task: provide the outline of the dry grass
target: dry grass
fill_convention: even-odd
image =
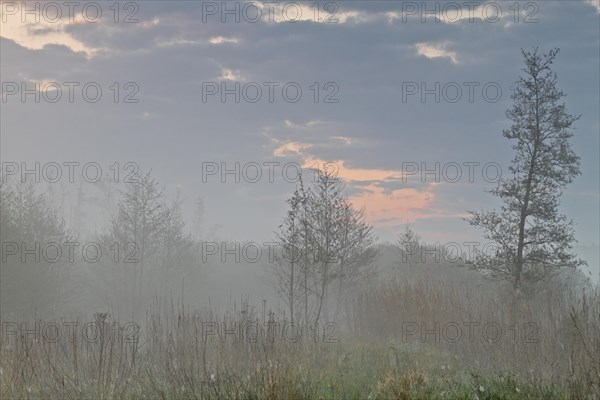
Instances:
[[[559,383],[567,388],[574,398],[600,398],[600,289],[577,290],[567,285],[551,286],[527,296],[515,298],[512,291],[490,285],[476,286],[433,279],[429,276],[414,283],[391,281],[381,287],[364,290],[353,302],[352,330],[354,336],[366,341],[395,339],[418,348],[433,347],[451,354],[472,365],[478,371],[505,371],[528,379]],[[455,327],[460,327],[461,337],[457,339],[459,330]]]
[[[392,282],[378,288],[366,290],[352,304],[351,326],[339,333],[339,343],[325,343],[322,329],[315,335],[308,330],[297,340],[298,335],[283,336],[284,321],[264,308],[259,312],[244,303],[221,316],[208,310],[193,311],[167,303],[158,303],[147,313],[138,336],[133,325],[109,320],[109,316],[97,315],[90,320],[79,319],[79,327],[95,322],[97,335],[82,336],[80,329],[71,334],[61,334],[56,340],[23,331],[8,334],[6,320],[0,347],[0,398],[23,399],[322,399],[328,398],[415,399],[441,398],[458,399],[517,399],[528,398],[591,399],[600,397],[600,303],[598,293],[577,294],[571,290],[547,291],[516,305],[502,292],[444,283],[430,279],[410,284]],[[494,322],[511,333],[495,343],[464,340],[453,343],[402,337],[402,321],[432,324],[464,321]],[[509,326],[532,322],[539,325],[538,341],[531,343],[514,339]],[[266,328],[257,338],[254,329],[244,330],[258,325]]]

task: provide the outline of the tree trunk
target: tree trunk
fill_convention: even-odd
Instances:
[[[536,161],[539,143],[540,128],[539,113],[539,98],[537,92],[538,90],[536,77],[534,77],[536,84],[536,93],[535,114],[536,124],[534,133],[535,137],[533,149],[530,162],[523,203],[520,214],[518,246],[517,251],[517,258],[515,268],[515,277],[514,286],[515,292],[520,291],[522,278],[522,271],[524,262],[523,257],[525,237],[525,231],[526,219],[528,215],[528,210],[531,192],[532,183]]]
[[[290,304],[290,316],[291,324],[293,327],[294,323],[294,304],[295,296],[294,289],[295,281],[295,277],[294,273],[295,265],[294,259],[292,259],[291,266],[290,288],[290,294],[289,298]],[[293,258],[296,255],[292,255]]]

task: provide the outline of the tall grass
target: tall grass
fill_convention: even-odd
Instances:
[[[16,326],[13,322],[3,321],[3,333],[0,345],[0,398],[78,399],[143,398],[313,398],[315,389],[307,378],[311,371],[317,373],[319,366],[334,359],[337,348],[336,343],[326,343],[320,331],[301,326],[285,329],[286,323],[271,312],[258,312],[245,302],[222,315],[217,315],[210,310],[191,311],[168,302],[157,302],[147,314],[141,329],[136,329],[137,324],[109,320],[108,314],[95,314],[93,319],[70,321],[37,321],[21,322]],[[59,326],[61,333],[56,336],[54,326]]]
[[[598,291],[578,291],[566,285],[546,289],[524,299],[514,299],[510,292],[492,285],[476,285],[429,278],[410,282],[390,281],[381,285],[360,290],[349,305],[350,314],[332,341],[324,327],[297,326],[293,334],[283,316],[268,310],[265,304],[254,308],[246,301],[236,302],[227,313],[217,313],[209,308],[192,310],[176,302],[156,300],[139,325],[112,320],[109,314],[55,322],[63,328],[55,339],[50,328],[31,331],[36,320],[20,327],[4,320],[0,348],[0,398],[39,399],[323,399],[331,398],[412,399],[444,398],[455,399],[515,399],[530,398],[591,399],[600,398],[600,297]],[[408,321],[431,330],[437,324],[473,322],[498,324],[503,333],[498,342],[485,341],[477,330],[472,341],[467,337],[452,343],[443,336],[411,334],[402,331]],[[532,323],[537,327],[536,333],[519,331],[517,341],[513,327]],[[66,330],[65,322],[78,322],[77,329]],[[88,335],[82,333],[85,326],[91,327]],[[530,341],[524,340],[524,334],[533,335]]]
[[[550,282],[527,295],[515,297],[512,289],[498,285],[474,285],[470,282],[455,281],[450,283],[445,279],[436,279],[429,275],[424,279],[417,279],[413,282],[392,280],[378,287],[363,289],[352,302],[352,335],[366,342],[380,339],[395,340],[421,348],[433,347],[451,354],[480,371],[509,372],[524,377],[560,383],[570,391],[574,398],[600,398],[600,289],[589,286],[583,289],[567,284],[554,284]]]

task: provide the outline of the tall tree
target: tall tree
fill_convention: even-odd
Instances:
[[[314,259],[317,270],[315,275],[317,290],[317,299],[318,305],[314,323],[318,323],[324,308],[327,304],[328,289],[330,284],[336,277],[335,263],[339,262],[341,243],[342,227],[340,222],[343,221],[344,197],[344,185],[334,172],[325,169],[316,171],[317,179],[312,190],[309,194],[308,206],[309,210],[309,218],[311,222],[311,238],[313,242]]]
[[[503,136],[514,142],[512,147],[515,152],[515,156],[509,168],[512,178],[502,179],[491,192],[503,201],[500,211],[473,212],[467,222],[484,230],[484,236],[498,245],[494,254],[480,254],[475,261],[475,265],[512,281],[515,290],[519,292],[523,279],[532,280],[543,277],[550,271],[565,267],[576,267],[584,264],[571,251],[575,240],[572,222],[559,212],[560,198],[565,188],[580,172],[580,159],[573,151],[569,140],[573,135],[572,131],[573,125],[580,117],[569,114],[563,101],[566,94],[557,88],[557,77],[551,68],[560,50],[555,49],[546,54],[540,54],[537,48],[532,52],[523,51],[525,66],[511,98],[515,103],[505,114],[512,123],[511,127],[503,132]]]
[[[336,315],[340,315],[342,305],[345,303],[349,289],[364,279],[375,273],[375,268],[373,262],[378,253],[374,244],[376,239],[373,233],[373,227],[366,222],[365,208],[355,209],[346,197],[344,198],[340,223],[341,227],[340,236],[339,261],[337,271],[338,289],[336,309],[337,307]]]
[[[304,322],[308,324],[318,323],[323,313],[327,313],[328,300],[336,300],[337,311],[339,311],[348,290],[361,279],[373,272],[372,261],[376,254],[372,226],[366,222],[364,209],[356,210],[349,201],[345,192],[343,183],[330,171],[315,171],[317,178],[312,188],[305,190],[302,183],[288,201],[290,207],[277,235],[277,239],[285,256],[281,258],[276,266],[276,273],[278,291],[294,317],[301,315],[303,310],[298,310],[298,306],[303,306]],[[329,290],[333,282],[337,282],[337,294]]]
[[[278,256],[275,271],[277,289],[280,296],[288,308],[290,317],[291,323],[294,324],[297,311],[297,306],[301,304],[302,287],[301,283],[300,270],[303,261],[300,253],[302,240],[302,209],[304,205],[305,194],[302,187],[295,190],[292,196],[288,201],[289,207],[287,214],[279,228],[279,232],[276,234],[281,252]]]

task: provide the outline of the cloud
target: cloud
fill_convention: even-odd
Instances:
[[[22,47],[33,50],[38,50],[42,49],[47,45],[62,45],[67,47],[74,52],[84,52],[88,58],[92,57],[101,51],[106,51],[106,49],[90,47],[74,37],[67,29],[72,25],[81,24],[83,20],[80,14],[77,15],[73,17],[73,21],[69,23],[67,19],[54,22],[50,22],[42,18],[36,23],[22,23],[18,17],[18,15],[6,16],[6,22],[2,21],[1,37],[13,40]]]
[[[376,226],[392,226],[401,223],[408,223],[413,222],[418,219],[427,216],[427,209],[431,208],[435,196],[431,190],[432,186],[425,191],[419,191],[413,188],[403,188],[387,192],[381,187],[375,184],[368,185],[359,187],[363,191],[359,194],[351,197],[350,200],[356,207],[365,207],[367,219]]]
[[[441,21],[422,24],[418,14],[407,24],[386,22],[385,11],[399,11],[401,7],[394,2],[339,2],[338,17],[345,23],[221,23],[217,15],[210,23],[202,23],[201,7],[193,3],[147,2],[141,7],[138,24],[112,24],[110,12],[100,24],[18,26],[16,39],[2,39],[2,79],[30,82],[100,82],[105,92],[102,101],[92,106],[82,101],[78,90],[75,104],[68,103],[66,94],[58,104],[36,107],[36,117],[14,97],[3,116],[2,141],[14,159],[68,159],[73,153],[86,160],[96,157],[135,161],[164,175],[160,181],[180,182],[194,194],[206,194],[206,188],[197,184],[195,164],[202,160],[234,160],[251,159],[303,162],[307,160],[342,160],[340,172],[350,193],[365,204],[379,225],[404,218],[404,206],[410,218],[428,218],[420,223],[451,232],[464,232],[464,222],[440,216],[488,203],[487,184],[426,186],[417,175],[402,182],[402,162],[470,160],[510,162],[510,149],[500,134],[507,123],[503,113],[510,103],[509,93],[522,61],[519,49],[536,44],[545,49],[560,45],[566,53],[559,60],[565,91],[578,94],[569,98],[569,107],[583,115],[577,131],[597,132],[597,94],[598,42],[597,2],[540,2],[539,24],[516,23],[513,30],[501,26],[515,16],[505,8],[503,23],[482,22],[478,11],[475,23]],[[231,185],[210,190],[215,218],[235,235],[269,235],[282,212],[289,185],[268,185],[265,190],[273,199],[257,205],[250,216],[230,194]],[[268,102],[265,90],[258,104],[223,104],[219,101],[201,102],[198,81],[226,82],[230,89],[239,78],[249,81],[301,82],[304,92],[301,102],[288,104],[277,91],[275,103]],[[465,91],[458,104],[403,103],[400,88],[406,79],[430,82],[499,82],[504,90],[501,103],[491,104],[483,101],[480,90],[471,104]],[[572,189],[592,192],[598,188],[597,134],[576,136],[588,169]],[[597,238],[597,218],[585,218],[597,208],[598,196],[573,199],[573,218],[581,224],[580,239]],[[314,104],[309,86],[315,82],[325,83],[334,80],[340,84],[339,104]],[[140,85],[139,104],[114,104],[109,86],[134,80]],[[424,193],[434,191],[433,203],[425,203]],[[91,58],[86,56],[100,48],[110,49]],[[3,23],[1,33],[3,37],[11,35]],[[328,16],[321,2],[321,18]],[[175,150],[179,155],[175,160],[168,156]],[[313,11],[305,10],[307,21]],[[361,21],[376,16],[369,24]],[[90,140],[99,144],[90,149]]]
[[[181,46],[194,45],[205,44],[203,43],[205,42],[196,40],[180,39],[170,39],[172,40],[158,42],[157,45],[159,47],[168,47]]]
[[[350,21],[353,21],[357,23],[364,23],[373,20],[374,16],[363,12],[355,11],[349,11],[336,14],[331,17],[337,19],[339,23],[346,23]]]
[[[296,129],[301,128],[306,128],[318,125],[322,121],[316,120],[311,120],[304,124],[298,124],[294,123],[291,121],[286,119],[284,122],[286,128]]]
[[[289,2],[282,5],[275,3],[269,11],[265,10],[262,13],[263,19],[267,20],[271,18],[275,23],[287,23],[304,21],[327,24],[342,24],[350,22],[361,23],[371,21],[375,16],[363,11],[354,10],[340,11],[338,6],[328,6],[318,3],[312,4],[308,4],[293,2]]]
[[[419,19],[425,23],[442,22],[448,24],[456,24],[465,21],[472,23],[476,20],[487,21],[491,23],[496,22],[502,19],[512,19],[512,14],[503,10],[498,3],[492,2],[481,4],[476,7],[472,7],[473,3],[468,5],[455,2],[436,2],[426,7],[423,2],[420,8],[416,3],[407,6],[402,12],[394,11],[389,11],[384,14],[390,23],[400,20],[404,23],[411,19]],[[527,16],[528,12],[525,10],[520,13]]]
[[[302,155],[304,150],[309,149],[314,146],[312,144],[297,142],[288,142],[280,144],[273,152],[274,157],[283,157],[291,155]]]
[[[434,182],[420,185],[423,189],[409,187],[387,190],[384,185],[406,183],[408,178],[402,171],[372,168],[354,168],[350,166],[343,160],[329,162],[308,156],[304,158],[303,168],[326,169],[333,172],[341,180],[345,182],[352,191],[358,193],[350,196],[350,201],[357,207],[365,207],[367,219],[377,227],[395,226],[399,224],[413,222],[419,219],[438,217],[451,217],[458,218],[465,217],[464,213],[457,213],[447,210],[435,209],[433,205],[436,198],[434,190],[442,184]],[[301,150],[297,154],[302,155]]]
[[[439,58],[450,58],[454,64],[459,64],[457,54],[455,51],[450,51],[446,49],[448,44],[444,42],[445,43],[417,43],[415,46],[419,55],[422,55],[430,59]]]
[[[212,37],[209,41],[209,43],[214,44],[234,43],[237,44],[239,41],[239,39],[235,38],[227,38],[222,36],[218,36],[216,37]]]
[[[219,80],[240,81],[244,81],[245,79],[241,74],[239,70],[234,70],[226,68],[222,68],[221,74],[218,78]]]
[[[597,11],[600,15],[600,0],[585,0],[585,2],[596,8]]]
[[[350,138],[342,136],[334,136],[333,139],[339,140],[347,145],[351,145],[353,142],[354,141]]]
[[[26,74],[22,73],[18,73],[18,76],[23,80],[33,84],[38,92],[44,92],[57,91],[60,87],[57,80],[55,79],[44,78],[40,79],[29,78]]]
[[[335,173],[340,179],[349,182],[398,181],[402,179],[402,171],[395,170],[377,169],[355,168],[346,165],[345,160],[340,160],[329,162],[308,156],[305,160],[303,167],[305,168],[309,168],[317,166],[334,165],[336,169]]]
[[[145,29],[149,29],[155,27],[155,26],[160,24],[160,22],[161,22],[159,18],[153,18],[153,19],[149,21],[145,21],[140,24],[141,27]]]
[[[209,39],[208,41],[204,40],[194,40],[179,38],[173,38],[168,40],[164,40],[157,43],[157,47],[169,47],[182,46],[200,45],[211,44],[216,45],[232,43],[236,44],[240,40],[236,38],[228,38],[221,36],[216,36]]]

